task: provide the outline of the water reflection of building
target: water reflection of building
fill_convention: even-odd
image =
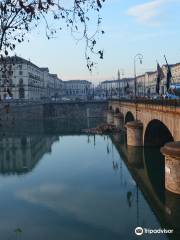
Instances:
[[[43,121],[22,121],[17,124],[9,126],[1,126],[0,129],[0,174],[20,174],[28,172],[32,170],[43,156],[45,154],[51,152],[51,148],[53,143],[58,140],[60,135],[82,134],[81,128],[82,129],[89,127],[94,127],[98,125],[103,120],[93,118],[87,121],[87,117],[83,119],[58,119],[58,121],[51,120]]]
[[[31,171],[43,156],[46,153],[51,152],[51,147],[54,141],[58,140],[58,137],[50,136],[52,137],[42,136],[25,136],[21,137],[13,136],[6,136],[0,139],[0,174],[20,174],[25,173]]]

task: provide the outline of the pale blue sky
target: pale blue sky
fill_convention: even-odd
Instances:
[[[48,66],[52,73],[57,73],[63,79],[88,79],[96,83],[101,80],[117,78],[117,69],[124,69],[125,77],[133,75],[133,56],[137,53],[142,53],[144,57],[143,64],[136,67],[139,74],[146,71],[152,70],[156,68],[156,58],[162,64],[164,64],[163,54],[166,54],[169,63],[173,63],[180,62],[180,5],[180,0],[107,0],[101,12],[102,20],[102,26],[105,32],[98,42],[98,46],[104,50],[104,60],[99,60],[97,66],[92,75],[87,71],[84,55],[84,42],[76,43],[69,33],[64,30],[57,35],[55,39],[48,40],[44,37],[42,29],[34,31],[30,37],[30,41],[18,46],[16,50],[17,54],[25,58],[29,59],[36,64],[43,67]]]

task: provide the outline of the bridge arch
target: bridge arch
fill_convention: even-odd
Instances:
[[[166,143],[169,142],[174,141],[172,134],[168,128],[164,123],[157,119],[152,119],[148,124],[145,130],[144,137],[144,146],[162,146]]]
[[[128,111],[125,116],[125,125],[127,122],[134,121],[135,120],[134,115],[133,116],[132,112]]]

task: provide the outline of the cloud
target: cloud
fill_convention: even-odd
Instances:
[[[163,8],[163,6],[167,4],[170,1],[168,0],[155,0],[149,2],[137,5],[134,6],[128,9],[127,14],[136,18],[138,22],[143,23],[148,23],[152,24],[156,23],[157,25],[158,21],[158,16],[160,16],[162,12]]]
[[[129,207],[124,197],[120,198],[119,193],[116,189],[112,189],[108,192],[102,188],[99,192],[99,189],[94,189],[90,186],[86,186],[85,189],[80,185],[78,186],[72,185],[68,185],[61,183],[56,184],[56,183],[44,183],[41,185],[29,187],[28,189],[22,189],[16,192],[16,197],[27,202],[42,206],[51,210],[63,218],[63,217],[67,218],[69,217],[73,220],[79,221],[83,223],[103,229],[109,230],[113,232],[121,232],[118,221],[120,215],[124,215]],[[128,189],[133,189],[133,182],[129,181],[128,183]],[[128,218],[124,225],[128,225]],[[118,204],[121,200],[121,209]],[[107,215],[110,216],[107,219]]]

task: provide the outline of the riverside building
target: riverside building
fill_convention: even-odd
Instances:
[[[48,68],[41,68],[29,61],[17,56],[8,57],[0,62],[0,95],[1,99],[13,98],[14,99],[38,100],[45,98],[60,97],[63,91],[63,84],[62,80],[58,78],[57,74],[50,74]]]
[[[137,95],[140,96],[146,96],[151,97],[157,94],[156,91],[157,75],[157,71],[150,71],[152,72],[147,72],[144,74],[140,75],[136,77],[137,83]],[[180,83],[180,63],[175,63],[177,64],[169,64],[172,76],[171,80],[171,84],[176,83]],[[160,94],[165,94],[167,90],[166,88],[167,76],[167,69],[168,69],[167,65],[163,65],[162,68],[163,74],[164,72],[164,77],[160,82]]]
[[[104,98],[114,98],[125,97],[128,95],[132,95],[134,91],[134,78],[121,78],[123,79],[115,80],[108,80],[104,81],[99,84],[98,88],[101,89],[101,97]]]
[[[79,99],[84,100],[89,98],[92,93],[92,86],[91,82],[90,82],[86,80],[66,80],[68,81],[63,81],[64,90],[64,94],[67,98],[72,99]]]

